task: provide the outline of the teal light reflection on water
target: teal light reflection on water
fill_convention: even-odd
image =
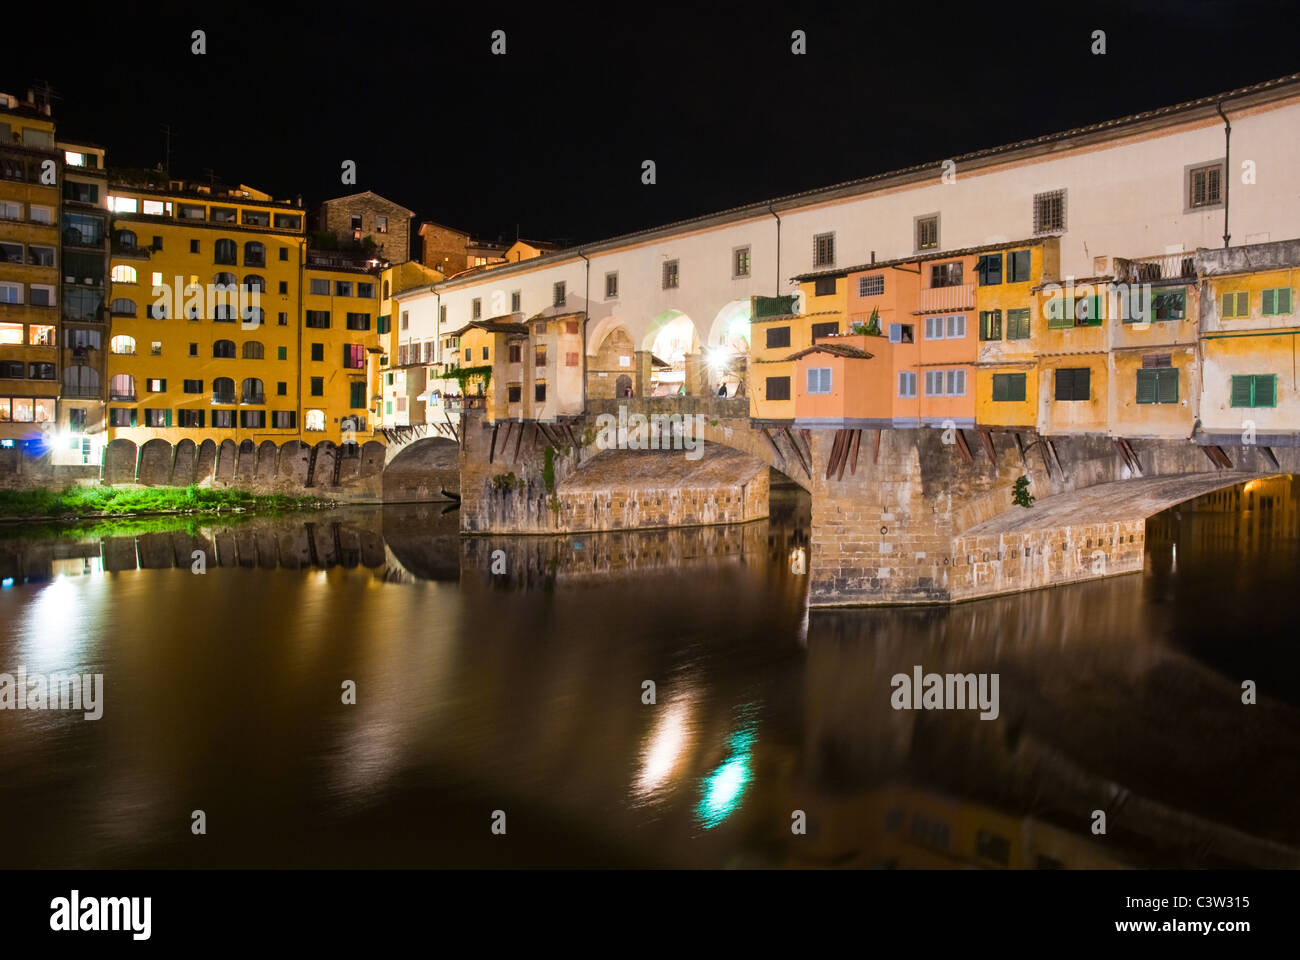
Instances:
[[[739,808],[747,786],[752,779],[751,756],[755,735],[753,726],[749,725],[732,734],[729,742],[730,754],[703,782],[703,795],[696,809],[697,816],[707,830],[715,827]]]

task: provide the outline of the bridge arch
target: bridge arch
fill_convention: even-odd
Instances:
[[[421,502],[456,499],[460,492],[460,446],[455,440],[440,436],[419,438],[401,446],[393,453],[382,471],[383,502]]]

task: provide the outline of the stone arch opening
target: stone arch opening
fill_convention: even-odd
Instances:
[[[637,348],[625,324],[613,318],[605,318],[597,324],[593,335],[589,340],[590,346],[587,361],[587,395],[589,399],[605,399],[635,396],[636,389]]]
[[[720,396],[743,396],[751,334],[751,300],[745,299],[728,302],[718,311],[711,326],[703,355],[708,393]]]
[[[689,315],[677,310],[666,310],[652,318],[642,342],[642,349],[650,352],[649,383],[644,392],[650,396],[698,396],[701,390],[700,365],[700,338],[695,323]]]
[[[424,437],[409,444],[396,454],[383,470],[382,481],[384,502],[419,502],[456,500],[460,493],[460,468],[459,445],[453,440],[441,437]]]

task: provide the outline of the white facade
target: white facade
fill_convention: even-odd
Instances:
[[[661,325],[680,312],[692,318],[701,347],[719,344],[731,316],[751,295],[789,294],[794,276],[827,268],[814,262],[814,237],[834,234],[834,268],[845,268],[914,254],[916,217],[939,214],[939,251],[1033,237],[1035,194],[1065,190],[1065,226],[1059,235],[1062,274],[1079,278],[1095,276],[1101,257],[1135,258],[1223,245],[1224,208],[1188,209],[1188,168],[1225,159],[1225,130],[1212,100],[1056,137],[957,160],[949,178],[940,164],[816,192],[586,246],[439,284],[402,301],[400,310],[410,310],[410,330],[400,330],[401,341],[434,338],[463,326],[473,318],[473,300],[480,300],[482,319],[512,313],[512,294],[518,291],[523,316],[588,309],[587,354],[594,354],[607,335],[621,324],[639,350],[649,350]],[[1251,87],[1220,99],[1232,125],[1230,162],[1225,172],[1232,246],[1300,236],[1300,74],[1263,91]],[[734,251],[749,247],[749,276],[734,277]],[[664,263],[677,261],[678,287],[664,290]],[[617,296],[606,298],[606,273],[617,273]],[[554,307],[554,284],[565,283],[566,304]],[[446,319],[439,330],[437,305],[446,308]]]

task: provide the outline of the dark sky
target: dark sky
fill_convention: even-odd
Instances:
[[[1300,70],[1300,16],[1293,2],[1070,3],[1069,10],[1050,12],[1059,0],[1017,6],[1011,3],[806,5],[609,3],[588,7],[541,3],[526,11],[490,4],[410,4],[282,5],[205,4],[192,15],[156,1],[102,8],[106,17],[51,28],[49,7],[5,13],[20,20],[0,67],[0,89],[20,95],[38,78],[54,87],[60,132],[108,146],[110,165],[152,166],[163,159],[163,123],[172,126],[172,176],[200,177],[209,168],[220,179],[312,201],[370,188],[430,218],[488,237],[497,236],[590,240],[1197,97]],[[54,39],[55,48],[17,43],[21,27]],[[343,160],[357,162],[358,185],[345,188],[338,179]],[[791,31],[807,31],[807,55],[791,55]],[[207,55],[190,54],[193,29],[207,31]],[[507,55],[492,56],[490,33],[506,30]],[[1094,29],[1106,30],[1107,54],[1089,52]],[[657,184],[641,184],[641,163],[657,163]]]

